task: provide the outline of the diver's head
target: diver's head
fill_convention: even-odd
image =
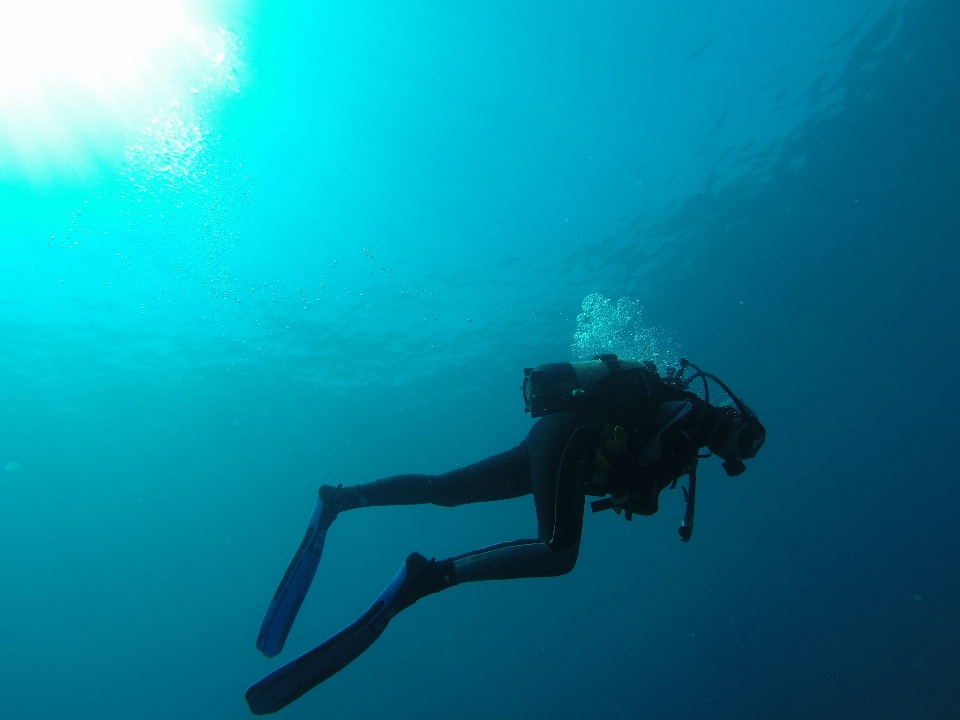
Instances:
[[[681,358],[678,371],[668,373],[667,380],[674,385],[686,390],[695,379],[702,378],[704,399],[709,404],[711,400],[708,380],[712,380],[726,393],[733,405],[718,407],[719,420],[711,431],[707,445],[711,452],[724,460],[722,466],[729,476],[736,476],[747,470],[743,461],[755,457],[764,443],[766,432],[756,415],[746,404],[742,402],[722,380],[712,373],[705,372],[685,358]],[[687,368],[691,368],[696,372],[688,377],[684,377]]]
[[[755,457],[764,443],[766,434],[765,429],[754,412],[742,402],[738,402],[738,408],[726,407],[720,409],[721,419],[714,431],[708,446],[713,453],[724,460],[722,466],[729,476],[741,475],[746,469],[744,461]]]

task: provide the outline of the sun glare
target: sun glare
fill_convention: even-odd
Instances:
[[[163,64],[176,61],[169,54],[195,30],[184,3],[172,1],[160,2],[130,0],[102,2],[33,0],[26,2],[0,1],[0,166],[9,181],[11,173],[29,177],[57,172],[82,173],[108,141],[124,134],[143,121],[142,109],[165,79]]]
[[[0,62],[3,68],[3,92],[35,93],[49,80],[79,83],[99,92],[110,92],[135,79],[138,70],[154,51],[173,35],[183,30],[184,18],[182,4],[174,2],[47,2],[34,0],[29,2],[0,2]]]

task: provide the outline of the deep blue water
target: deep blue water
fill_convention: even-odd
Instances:
[[[403,472],[442,472],[514,446],[531,426],[518,390],[524,366],[572,358],[578,328],[603,343],[615,327],[577,325],[585,297],[632,298],[668,353],[674,348],[727,381],[763,418],[769,441],[743,477],[727,478],[713,461],[701,471],[696,534],[685,546],[675,533],[684,508],[678,491],[664,493],[659,514],[628,523],[608,512],[587,517],[579,565],[565,578],[470,584],[424,600],[398,617],[370,652],[282,713],[288,718],[960,718],[960,460],[956,451],[960,309],[960,5],[946,0],[818,2],[778,3],[203,4],[189,8],[203,34],[182,40],[144,73],[151,91],[128,97],[121,112],[62,87],[51,106],[57,122],[25,122],[8,100],[0,114],[0,718],[246,718],[245,687],[359,616],[413,549],[437,558],[536,533],[531,498],[486,505],[364,509],[336,520],[315,582],[282,655],[268,661],[253,648],[262,614],[299,540],[320,483],[361,482]],[[0,50],[7,79],[18,65]]]

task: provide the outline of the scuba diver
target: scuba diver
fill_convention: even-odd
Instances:
[[[364,615],[328,640],[262,679],[245,692],[251,712],[261,716],[281,709],[351,663],[377,639],[394,616],[424,597],[466,582],[566,575],[572,570],[578,558],[586,495],[603,498],[590,504],[594,512],[611,509],[630,520],[634,514],[649,515],[657,512],[660,492],[687,474],[686,511],[679,532],[684,543],[693,535],[697,460],[717,454],[730,477],[745,472],[744,461],[754,457],[765,441],[765,429],[756,416],[721,380],[683,359],[662,378],[654,364],[601,355],[587,362],[549,364],[526,369],[522,388],[526,411],[538,420],[518,447],[442,475],[400,475],[350,487],[322,485],[305,535],[268,608],[257,639],[257,648],[269,658],[279,654],[317,569],[328,529],[339,513],[372,506],[431,504],[447,507],[533,495],[538,525],[538,538],[505,542],[440,561],[412,552],[389,585]],[[729,396],[729,404],[710,403],[710,380]],[[689,389],[696,379],[702,381],[702,397]]]

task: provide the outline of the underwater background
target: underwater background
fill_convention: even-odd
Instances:
[[[343,515],[331,529],[319,571],[282,656],[268,661],[253,646],[263,613],[301,537],[321,483],[354,483],[406,472],[443,472],[515,446],[531,426],[519,390],[523,367],[611,351],[656,357],[662,369],[682,355],[722,377],[764,420],[769,441],[743,477],[727,478],[714,460],[701,463],[696,534],[688,545],[676,535],[684,507],[679,490],[663,493],[659,514],[627,523],[610,512],[587,516],[578,567],[562,578],[468,584],[418,602],[359,660],[282,712],[286,718],[960,718],[960,457],[957,452],[960,330],[960,4],[948,0],[733,2],[40,3],[0,3],[0,718],[243,718],[245,687],[360,616],[412,550],[440,558],[536,533],[532,498],[460,507],[371,508]]]

